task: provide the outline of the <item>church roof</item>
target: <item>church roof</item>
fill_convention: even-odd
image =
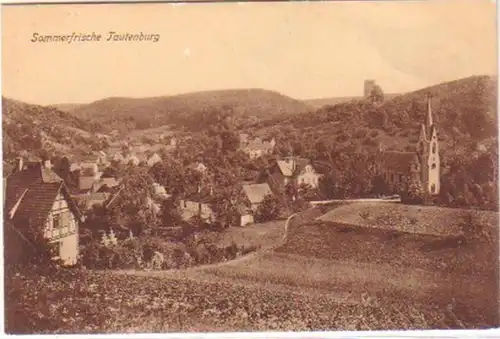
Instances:
[[[378,153],[378,161],[382,168],[388,171],[394,172],[407,173],[412,171],[412,164],[419,164],[419,159],[417,153],[413,152],[386,151],[385,151]]]

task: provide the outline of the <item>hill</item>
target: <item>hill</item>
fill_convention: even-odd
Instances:
[[[440,204],[453,207],[473,207],[498,210],[498,192],[497,187],[498,159],[497,132],[498,120],[496,99],[497,78],[489,76],[473,76],[444,83],[400,95],[376,105],[363,99],[320,108],[314,114],[301,114],[289,117],[280,117],[255,124],[249,131],[250,134],[266,138],[274,137],[276,141],[276,152],[281,155],[295,154],[312,159],[330,183],[337,182],[344,191],[338,190],[341,197],[365,197],[373,192],[366,192],[369,178],[358,173],[369,174],[369,159],[381,146],[386,150],[415,152],[420,132],[420,128],[427,114],[427,95],[431,94],[434,121],[438,129],[439,149],[441,160],[441,183]],[[329,190],[325,198],[339,198]]]
[[[362,100],[364,98],[361,96],[348,96],[346,97],[336,97],[326,98],[308,99],[304,100],[304,102],[312,106],[317,109],[318,109],[324,106],[331,105],[329,106],[347,102],[354,101]],[[402,94],[390,93],[385,93],[384,96],[386,100],[393,98]]]
[[[497,135],[497,118],[496,95],[497,79],[489,76],[473,76],[466,78],[440,84],[391,98],[380,105],[374,105],[363,100],[356,100],[322,107],[313,114],[303,114],[291,117],[282,117],[255,125],[253,133],[263,135],[274,135],[303,136],[304,141],[314,143],[323,138],[334,145],[336,149],[354,151],[363,148],[376,149],[381,141],[386,148],[400,151],[414,149],[420,130],[420,125],[424,120],[427,110],[427,94],[432,94],[432,106],[435,121],[442,144],[441,149],[446,153],[458,151],[457,146],[462,147],[484,142],[490,145]]]
[[[97,142],[92,133],[104,130],[101,125],[88,122],[56,108],[34,105],[2,97],[3,133],[3,153],[4,161],[9,161],[22,154],[39,156],[46,151],[56,153],[64,153],[70,150],[72,154],[88,151]]]
[[[54,104],[49,106],[52,107],[62,111],[70,113],[73,110],[84,104],[73,103],[69,103],[67,104],[63,103],[61,104]]]
[[[234,90],[223,90],[196,92],[172,96],[145,98],[108,98],[77,107],[70,112],[76,116],[86,119],[92,119],[120,130],[143,129],[159,125],[172,124],[180,126],[185,126],[191,129],[198,129],[206,123],[211,123],[216,113],[230,113],[233,117],[245,119],[264,119],[283,114],[296,114],[312,110],[312,107],[302,102],[283,95],[276,92],[259,89],[238,89]]]

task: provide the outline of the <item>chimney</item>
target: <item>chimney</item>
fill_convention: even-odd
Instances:
[[[17,159],[16,157],[16,166],[15,171],[22,171],[24,166],[24,162],[22,157],[18,157]]]

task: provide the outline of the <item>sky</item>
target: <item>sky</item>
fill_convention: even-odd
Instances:
[[[362,95],[364,79],[375,79],[385,92],[405,92],[442,82],[479,74],[497,74],[497,48],[494,1],[434,0],[430,1],[367,2],[363,1],[302,3],[265,3],[149,4],[33,5],[3,6],[2,11],[2,95],[35,104],[84,103],[108,97],[150,97],[206,90],[237,88],[261,88],[276,91],[297,99],[307,99]],[[82,42],[78,43],[32,42],[33,35],[92,33],[101,34],[106,40],[109,31],[160,35],[159,42]]]

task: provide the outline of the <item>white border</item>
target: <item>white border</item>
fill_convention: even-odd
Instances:
[[[46,337],[65,338],[116,338],[120,339],[161,338],[267,338],[378,338],[500,338],[500,328],[495,329],[477,330],[435,330],[405,331],[347,331],[325,332],[232,332],[219,333],[217,332],[205,333],[182,333],[148,334],[98,334],[86,335],[82,334],[68,335],[27,335],[26,337],[42,338]],[[0,269],[0,292],[1,308],[0,313],[3,319],[4,301],[4,270]],[[9,4],[15,4],[32,3],[35,1],[25,0],[20,0],[16,1],[8,0],[0,0],[0,5]],[[51,3],[62,3],[67,4],[69,1],[59,0],[38,0],[36,4]],[[500,40],[497,43],[497,70],[500,69]],[[126,0],[120,1],[105,1],[108,3],[140,3],[141,1]],[[500,34],[498,19],[500,13],[500,9],[497,3],[497,40]],[[4,331],[4,322],[2,318],[0,325],[1,336],[7,336]],[[101,3],[104,1],[92,0],[88,0],[84,3]],[[0,64],[2,64],[2,50],[3,44],[0,44]],[[0,232],[0,243],[3,249],[3,232]],[[2,16],[0,16],[0,38],[2,35]],[[0,267],[3,267],[3,252],[0,256]],[[3,179],[0,185],[0,194],[3,195]],[[497,89],[497,97],[500,98],[500,85]],[[3,174],[3,162],[0,162],[0,170]],[[0,217],[3,221],[3,209],[0,209]],[[0,147],[0,156],[3,160],[3,154],[2,147]],[[2,81],[0,81],[0,93],[2,93]],[[500,109],[500,100],[497,103],[497,110]],[[2,129],[0,129],[0,138],[2,138]],[[173,5],[182,5],[180,4],[170,3]],[[209,1],[212,2],[224,2],[222,1]],[[489,0],[495,3],[497,0]],[[0,68],[0,79],[2,70]],[[16,337],[24,337],[26,336],[13,336]],[[155,2],[162,3],[162,1],[156,1]],[[330,2],[339,2],[334,0]],[[3,222],[1,227],[3,231]],[[184,2],[180,0],[177,2]]]

